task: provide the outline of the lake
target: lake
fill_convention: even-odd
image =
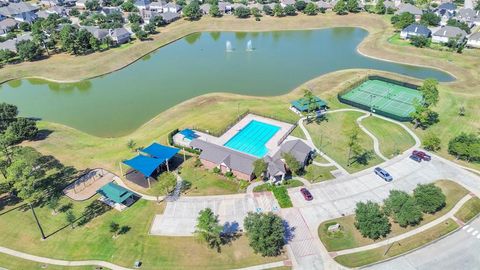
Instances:
[[[0,101],[17,105],[22,115],[64,124],[96,136],[109,137],[125,135],[131,132],[161,112],[181,102],[200,95],[213,92],[227,92],[247,95],[274,96],[287,93],[297,86],[311,79],[327,73],[343,69],[362,68],[384,70],[423,79],[432,77],[444,82],[455,80],[450,74],[434,69],[405,65],[364,57],[357,52],[356,47],[368,35],[367,31],[357,28],[332,28],[319,30],[246,33],[242,32],[208,32],[192,34],[161,48],[124,69],[96,78],[77,83],[62,84],[36,79],[26,79],[10,81],[0,86]],[[232,52],[227,52],[226,47],[232,48]],[[250,42],[252,50],[248,50]]]

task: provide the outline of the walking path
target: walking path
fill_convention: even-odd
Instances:
[[[375,135],[374,135],[366,128],[361,124],[361,121],[366,118],[370,117],[370,116],[367,112],[366,114],[358,118],[356,121],[361,130],[367,134],[373,141],[373,145],[375,154],[385,161],[389,160],[381,153],[380,148],[379,141]]]
[[[236,269],[234,270],[259,270],[266,269],[277,268],[285,266],[288,266],[289,262],[287,261],[278,261],[280,262],[267,263],[265,264],[248,267]]]
[[[0,253],[3,253],[9,255],[36,262],[54,265],[75,267],[73,266],[99,266],[114,270],[129,270],[132,268],[127,268],[113,264],[108,262],[96,260],[74,261],[70,261],[53,259],[44,257],[37,256],[21,252],[4,247],[0,247]]]
[[[468,194],[459,201],[449,212],[442,216],[422,226],[402,234],[373,244],[355,248],[343,250],[335,252],[336,256],[360,252],[369,250],[388,245],[401,240],[405,239],[421,232],[429,229],[441,223],[450,218],[453,218],[455,214],[469,199],[473,197],[472,195]]]

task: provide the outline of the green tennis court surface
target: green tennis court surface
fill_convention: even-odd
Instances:
[[[415,99],[419,102],[423,100],[421,92],[410,88],[395,84],[379,80],[368,80],[357,87],[342,95],[342,98],[365,106],[373,108],[374,111],[381,111],[401,117],[409,117],[411,113],[415,110],[414,105]]]

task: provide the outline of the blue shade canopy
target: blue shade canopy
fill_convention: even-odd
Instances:
[[[291,105],[300,111],[302,111],[303,112],[308,110],[309,105],[309,101],[304,98],[301,98],[297,100],[291,102]],[[327,103],[319,98],[318,97],[314,97],[316,105],[320,108],[327,106]]]
[[[140,155],[137,156],[131,159],[123,161],[123,163],[138,171],[147,177],[150,177],[155,170],[163,163],[166,161],[164,160],[163,160],[146,156]]]
[[[118,185],[114,183],[110,182],[98,190],[98,193],[112,200],[117,203],[122,203],[134,194],[130,191],[125,188]]]
[[[160,160],[163,162],[166,160],[171,158],[176,155],[179,151],[179,149],[162,145],[157,143],[152,143],[151,145],[141,150],[142,152],[147,154],[152,157]]]
[[[185,129],[179,132],[179,133],[185,136],[186,139],[193,140],[193,139],[198,138],[198,134],[197,136],[194,131],[190,129]]]

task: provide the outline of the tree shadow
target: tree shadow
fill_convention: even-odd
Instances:
[[[232,242],[239,238],[241,234],[240,231],[240,227],[238,222],[234,221],[232,222],[227,222],[223,225],[223,229],[221,233],[222,245],[231,245]]]
[[[289,221],[283,220],[283,223],[285,231],[285,236],[284,234],[285,242],[287,243],[291,241],[295,236],[295,233],[294,233],[296,229],[295,227],[291,227],[288,222]]]
[[[31,140],[34,141],[41,141],[47,139],[49,135],[53,133],[53,131],[51,130],[43,129],[38,131],[36,136]]]

